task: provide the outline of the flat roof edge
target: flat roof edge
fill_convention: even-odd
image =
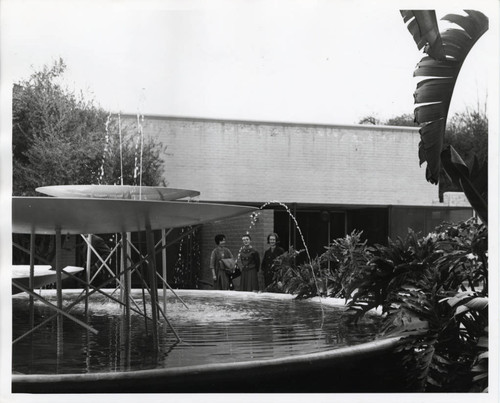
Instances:
[[[328,208],[351,209],[389,208],[435,208],[458,209],[468,209],[472,210],[472,206],[452,205],[441,203],[417,204],[412,205],[410,204],[362,204],[356,203],[352,204],[342,203],[328,203],[294,202],[282,202],[278,203],[249,201],[224,201],[204,200],[200,199],[200,201],[205,203],[242,205],[254,207],[259,210],[262,205],[266,204],[265,208],[282,207],[282,205],[286,205],[288,207],[296,206],[300,208]]]
[[[232,123],[235,124],[245,124],[286,126],[321,127],[350,128],[355,128],[365,130],[391,130],[416,132],[420,129],[419,127],[405,126],[372,125],[370,124],[336,124],[318,123],[296,122],[277,121],[257,120],[232,119],[210,118],[183,116],[177,116],[153,114],[141,114],[145,119],[166,120],[175,120],[179,121],[184,120],[200,122]],[[138,114],[128,113],[120,113],[120,116],[125,117],[136,117]],[[118,114],[118,112],[114,112],[113,114]]]

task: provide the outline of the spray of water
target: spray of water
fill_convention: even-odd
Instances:
[[[122,139],[121,122],[121,116],[119,112],[118,115],[118,123],[119,141],[120,161],[120,183],[123,187],[123,143]]]
[[[263,210],[267,206],[275,204],[284,207],[288,214],[292,219],[299,233],[303,246],[308,258],[309,263],[311,264],[312,260],[304,238],[303,234],[297,221],[295,217],[290,210],[288,206],[284,203],[276,200],[272,200],[265,203],[259,207],[259,210]],[[258,212],[252,212],[250,215],[250,224],[246,234],[249,234],[256,224],[261,213],[260,211]],[[238,255],[239,257],[239,252]]]
[[[108,153],[109,143],[109,126],[111,119],[111,114],[108,114],[105,124],[105,144],[101,162],[101,165],[99,171],[98,184],[100,185],[102,182],[104,178],[105,171],[104,167],[106,158],[106,154]]]
[[[139,189],[139,199],[141,199],[142,193],[142,183],[143,163],[143,156],[144,140],[143,125],[144,119],[144,115],[141,115],[140,126],[139,124],[140,144],[140,168]]]
[[[137,129],[138,137],[136,137],[135,146],[134,171],[133,177],[134,179],[134,185],[137,185],[137,180],[139,177],[139,200],[141,200],[142,196],[141,192],[142,188],[142,172],[143,156],[144,136],[143,129],[144,115],[137,113]]]
[[[292,213],[287,205],[279,201],[273,200],[265,203],[258,209],[262,210],[269,205],[278,205],[282,207],[284,207],[288,214],[294,222],[295,226],[297,229],[299,233],[303,246],[308,258],[309,263],[312,268],[312,263],[311,265],[312,260],[304,238],[303,234],[299,225],[295,217]]]
[[[305,251],[307,255],[308,261],[312,270],[312,260],[309,251],[305,242],[305,239],[302,232],[300,227],[295,217],[290,210],[288,206],[284,203],[276,200],[272,200],[265,203],[259,207],[259,210],[263,210],[266,207],[270,205],[278,205],[285,208],[288,214],[294,222],[295,226],[299,233]],[[256,224],[261,213],[260,211],[258,212],[254,212],[250,214],[250,223],[249,228],[246,232],[246,234],[249,234]],[[239,257],[240,252],[237,256]],[[314,271],[313,274],[314,277]]]
[[[289,207],[284,203],[276,200],[272,200],[265,203],[259,207],[259,210],[262,210],[266,207],[272,205],[278,205],[285,208],[286,211],[293,221],[297,230],[298,230],[305,251],[307,255],[308,261],[315,284],[319,283],[315,275],[311,257],[304,238],[303,234],[295,216],[291,212]],[[250,223],[249,228],[246,232],[248,235],[258,221],[258,218],[261,213],[260,211],[251,213],[250,218]],[[324,320],[324,312],[323,307],[321,301],[321,296],[319,299]],[[243,248],[240,248],[237,259],[239,259],[240,253]],[[323,327],[323,321],[321,325]]]

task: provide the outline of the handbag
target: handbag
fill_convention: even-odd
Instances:
[[[236,265],[236,260],[232,258],[225,258],[220,260],[220,265],[222,270],[226,272],[231,278],[236,278],[241,275],[241,271]]]
[[[229,274],[232,274],[235,268],[236,261],[234,259],[230,258],[224,258],[220,260],[220,263],[219,263],[222,270]]]

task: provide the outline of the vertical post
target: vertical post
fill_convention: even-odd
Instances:
[[[55,255],[56,259],[55,263],[56,267],[56,277],[57,299],[57,307],[62,310],[62,276],[61,245],[61,233],[60,229],[56,229],[56,242],[55,247],[56,253]]]
[[[92,235],[88,233],[87,238],[87,242],[86,263],[86,288],[85,309],[86,314],[88,311],[88,301],[89,289],[89,285],[91,278],[91,258],[92,252],[91,247]]]
[[[30,291],[33,291],[34,285],[34,269],[35,247],[35,234],[33,229],[30,238],[30,268],[29,287]],[[30,295],[29,300],[29,312],[30,328],[32,329],[34,326],[34,299],[32,295]]]
[[[56,277],[57,299],[57,307],[62,310],[62,270],[61,247],[61,230],[56,228],[55,241],[55,248],[56,252],[55,255]],[[57,315],[57,356],[58,360],[62,355],[63,347],[63,316],[60,312]]]
[[[297,248],[296,241],[297,243],[296,237],[297,233],[297,229],[292,223],[293,233],[293,245],[294,249],[298,249]],[[297,221],[298,222],[297,214],[297,210],[296,207],[297,207],[296,203],[293,203],[293,215]]]
[[[131,348],[131,327],[130,304],[131,282],[131,271],[126,271],[121,277],[120,281],[121,285],[121,300],[125,305],[123,309],[124,315],[120,323],[120,349],[121,353],[120,360],[121,367],[125,370],[130,370]],[[128,241],[130,238],[129,233],[123,232],[121,234],[121,248],[120,271],[123,273],[128,266],[128,255],[130,246]]]
[[[166,291],[167,273],[167,266],[166,245],[166,230],[162,228],[161,232],[162,240],[161,238],[162,250],[162,276],[164,281],[163,284],[163,311],[166,312],[166,297],[167,299]]]
[[[125,252],[126,252],[125,261],[125,267],[126,267],[130,264],[131,264],[131,254],[132,253],[131,248],[131,241],[132,237],[131,236],[131,232],[127,232],[126,234],[125,232],[127,242]],[[127,275],[128,273],[129,289],[131,293],[132,285],[132,271],[128,271]]]
[[[121,286],[121,302],[125,304],[124,309],[124,313],[126,317],[128,322],[130,315],[130,309],[131,275],[129,270],[122,275],[120,280]],[[122,231],[121,235],[121,239],[122,243],[121,248],[122,253],[121,260],[121,272],[124,272],[127,267],[127,247],[128,243],[127,238],[127,233]]]
[[[149,283],[150,291],[151,304],[152,320],[153,342],[156,349],[158,348],[158,316],[157,291],[156,272],[155,249],[153,235],[150,224],[146,224],[146,233],[147,251],[148,257],[149,277],[150,285]]]
[[[328,221],[328,230],[327,228],[328,236],[327,245],[330,246],[331,240],[331,217],[329,214]],[[328,260],[328,269],[330,272],[330,260]]]

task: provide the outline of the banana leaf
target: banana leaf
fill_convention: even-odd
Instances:
[[[472,169],[469,168],[452,146],[448,146],[441,152],[441,160],[446,173],[454,184],[462,188],[471,205],[478,215],[481,220],[487,225],[488,221],[488,209],[487,196],[488,192],[487,185],[487,163],[480,165],[475,159]]]
[[[433,77],[420,81],[414,94],[415,103],[420,105],[415,108],[415,121],[422,126],[420,130],[421,139],[418,150],[420,165],[427,162],[426,173],[426,180],[434,184],[438,184],[441,167],[441,152],[443,148],[446,122],[453,92],[460,70],[467,55],[476,42],[488,29],[488,18],[480,12],[472,10],[465,10],[466,15],[449,14],[441,19],[456,24],[459,28],[452,28],[440,33],[436,16],[434,10],[401,10],[401,14],[419,49],[423,48],[427,55],[418,64],[413,76],[420,77]]]
[[[426,46],[426,53],[437,59],[444,59],[444,48],[440,37],[440,33],[438,28],[436,16],[434,10],[400,10],[405,23],[409,21],[408,28],[414,39],[419,50]]]

